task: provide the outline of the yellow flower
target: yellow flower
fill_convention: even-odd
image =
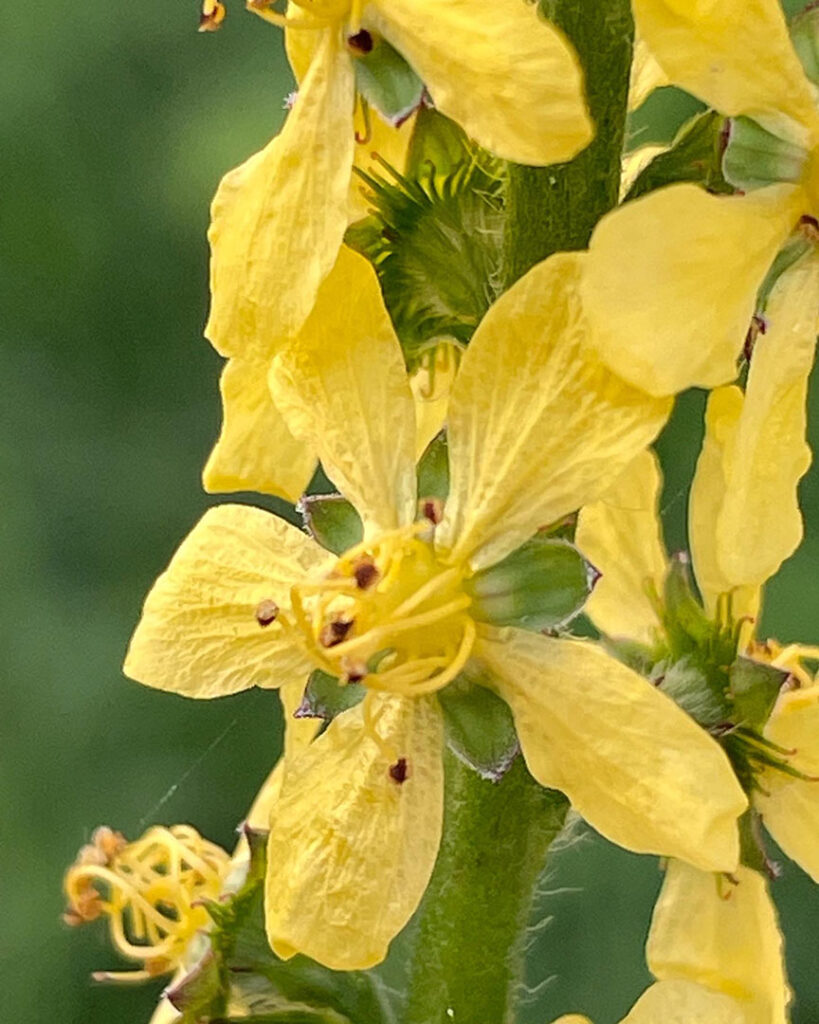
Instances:
[[[693,184],[673,184],[622,206],[601,219],[593,235],[583,296],[594,331],[591,340],[601,359],[623,378],[655,395],[673,394],[693,385],[713,388],[736,378],[736,361],[755,310],[756,295],[780,247],[803,217],[810,233],[819,217],[819,115],[815,91],[797,59],[778,0],[731,0],[691,3],[680,0],[634,0],[638,32],[672,82],[682,86],[725,114],[752,116],[794,146],[800,170],[787,181],[734,197],[710,195]]]
[[[782,278],[771,296],[769,328],[757,341],[745,392],[734,385],[714,390],[707,406],[705,439],[692,486],[689,513],[689,536],[694,570],[707,613],[723,617],[727,608],[734,623],[748,617],[740,641],[740,651],[789,671],[792,689],[781,693],[762,734],[781,750],[787,772],[770,767],[761,772],[752,801],[770,832],[787,854],[819,882],[819,855],[815,839],[819,825],[819,784],[811,780],[819,774],[819,686],[802,665],[803,659],[819,659],[819,648],[754,642],[752,625],[759,613],[762,587],[801,541],[802,525],[795,489],[811,458],[803,439],[807,377],[811,364],[819,281],[815,256]],[[659,466],[651,452],[641,453],[604,499],[580,510],[576,544],[603,574],[585,608],[602,633],[652,646],[663,632],[658,606],[668,568],[657,509],[661,485]]]
[[[356,147],[354,127],[356,56],[381,37],[397,49],[421,77],[438,109],[458,122],[479,143],[499,156],[524,163],[542,164],[569,159],[590,141],[592,132],[583,94],[581,69],[573,51],[561,34],[521,0],[471,0],[467,11],[461,0],[375,0],[364,7],[346,0],[318,4],[305,0],[291,6],[287,20],[288,51],[300,82],[299,94],[281,132],[261,151],[225,176],[214,199],[210,232],[212,305],[205,333],[219,353],[230,358],[220,385],[226,414],[223,431],[204,473],[205,488],[212,491],[252,489],[277,493],[294,500],[301,494],[315,465],[314,453],[295,441],[267,395],[265,381],[272,354],[300,331],[315,301],[318,288],[334,264],[348,223],[365,211],[351,175],[358,151],[376,151],[401,170],[411,125],[396,129],[370,115],[365,129],[357,108],[355,130],[366,142]],[[250,8],[275,21],[281,19],[261,3]]]
[[[364,541],[336,559],[291,525],[259,509],[230,505],[211,509],[194,529],[148,597],[126,661],[125,672],[142,683],[195,697],[214,697],[253,686],[289,685],[315,668],[366,687],[365,700],[336,717],[321,736],[286,763],[268,853],[267,928],[274,950],[283,957],[300,951],[333,968],[364,968],[377,962],[418,905],[433,867],[441,834],[443,723],[437,695],[470,661],[512,709],[526,764],[539,783],[565,791],[579,812],[608,837],[632,850],[679,855],[707,869],[731,870],[739,856],[735,823],[747,804],[721,749],[670,700],[595,644],[489,625],[472,614],[468,580],[607,487],[662,426],[671,405],[635,390],[583,355],[584,318],[577,295],[583,254],[558,254],[534,268],[490,308],[462,359],[449,406],[450,494],[441,516],[419,519],[416,494],[414,409],[401,354],[373,272],[360,256],[343,249],[300,338],[275,358],[271,389],[294,436],[314,446],[328,475],[362,515]],[[367,271],[370,286],[349,303],[349,282]]]
[[[671,861],[653,917],[646,950],[648,966],[657,981],[647,989],[620,1024],[788,1024],[787,1007],[791,997],[784,970],[781,933],[765,879],[752,869],[740,868],[730,879],[698,870],[676,861]],[[590,1024],[585,1018],[573,1015],[559,1018],[554,1024]]]

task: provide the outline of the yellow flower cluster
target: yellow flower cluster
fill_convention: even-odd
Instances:
[[[622,1023],[785,1024],[788,998],[776,917],[761,873],[743,862],[738,820],[761,820],[785,852],[819,882],[819,687],[809,667],[819,650],[756,637],[762,587],[802,540],[797,487],[811,460],[805,437],[805,404],[819,312],[819,107],[776,0],[632,0],[639,37],[630,92],[636,104],[657,84],[674,82],[729,117],[754,119],[801,154],[795,179],[721,197],[690,183],[672,184],[617,207],[599,222],[586,252],[554,253],[496,299],[429,409],[422,379],[411,380],[373,265],[344,244],[345,231],[363,212],[352,169],[405,165],[414,110],[383,118],[359,90],[357,66],[379,46],[388,45],[423,83],[423,97],[497,158],[536,166],[572,160],[593,138],[580,62],[564,34],[519,0],[293,0],[286,13],[252,0],[249,8],[283,30],[299,90],[281,133],[221,182],[212,206],[210,342],[228,361],[222,375],[223,429],[203,475],[208,491],[257,490],[296,500],[320,466],[361,518],[363,537],[339,555],[284,519],[245,504],[218,504],[193,529],[149,594],[126,658],[125,673],[142,684],[196,698],[222,697],[255,686],[280,689],[288,720],[285,755],[263,794],[268,844],[265,916],[269,945],[282,960],[301,953],[339,971],[374,966],[414,913],[432,875],[444,825],[444,691],[466,671],[508,705],[528,772],[543,786],[562,791],[582,818],[625,849],[671,858],[648,941],[648,965],[657,980]],[[614,651],[625,640],[654,653],[670,649],[669,564],[657,515],[662,475],[650,447],[669,417],[675,395],[693,385],[712,389],[690,503],[690,547],[704,618],[736,637],[732,654],[781,669],[786,680],[758,733],[746,729],[747,775],[726,741],[743,722],[700,723],[657,682]],[[231,862],[191,831],[155,829],[134,845],[106,835],[69,872],[66,883],[72,921],[108,914],[116,947],[152,974],[181,967],[191,935],[206,924],[198,900],[218,896]],[[472,580],[503,562],[541,530],[577,514],[576,546],[602,575],[585,607],[606,643],[489,621],[476,609]],[[293,718],[308,680],[317,671],[364,694],[320,731],[316,719]],[[448,443],[449,493],[443,503],[418,494],[417,459],[443,424]],[[751,352],[747,334],[776,255],[794,231],[811,244],[767,291],[762,329]],[[201,27],[218,28],[225,8],[208,0]],[[744,345],[748,372],[737,375]]]

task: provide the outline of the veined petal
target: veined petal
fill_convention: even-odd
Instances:
[[[781,4],[775,0],[634,0],[633,7],[638,31],[671,80],[723,113],[730,115],[782,112],[803,123],[815,124],[816,115],[809,83],[791,43]]]
[[[420,458],[432,440],[442,429],[446,420],[452,386],[458,367],[458,360],[453,346],[441,345],[434,356],[435,362],[434,370],[424,366],[414,373],[410,380],[415,406],[416,426],[416,461]]]
[[[487,663],[500,693],[512,709],[522,749],[529,771],[542,785],[565,791],[575,809],[608,839],[632,851],[680,857],[709,870],[733,870],[739,854],[736,820],[748,803],[721,748],[664,694],[591,641],[554,639],[514,629],[495,630],[483,628],[474,655]]]
[[[760,585],[776,573],[783,561],[795,551],[803,537],[803,524],[797,496],[797,485],[811,463],[811,451],[805,439],[807,390],[816,344],[816,319],[819,308],[819,256],[803,260],[781,278],[772,295],[767,310],[768,330],[756,339],[743,406],[726,471],[726,488],[716,532],[719,563],[724,576],[736,583]]]
[[[651,443],[670,413],[670,401],[653,399],[614,376],[585,347],[588,332],[579,297],[583,253],[559,253],[534,267],[492,306],[480,324],[463,358],[453,385],[448,414],[451,490],[444,517],[437,530],[437,544],[454,559],[469,557],[475,569],[497,562],[538,530],[602,495],[639,451]]]
[[[786,186],[769,188],[741,197],[714,196],[689,183],[665,187],[619,207],[601,219],[592,236],[582,287],[583,303],[592,328],[589,340],[603,362],[624,379],[654,395],[671,395],[690,386],[715,387],[736,377],[736,362],[754,311],[757,292],[775,256],[799,217],[801,190]]]
[[[302,678],[283,683],[279,690],[284,720],[284,746],[281,757],[263,784],[255,798],[245,822],[249,827],[266,830],[271,828],[271,817],[280,793],[285,770],[288,764],[303,753],[310,745],[323,722],[317,718],[295,718],[294,713],[302,702],[307,679]]]
[[[737,884],[673,860],[669,865],[663,887],[654,912],[646,950],[648,966],[658,980],[688,980],[742,1001],[749,1024],[786,1024],[790,995],[784,972],[782,941],[773,904],[764,877],[750,869],[741,866],[734,874]]]
[[[385,959],[389,943],[404,926],[420,902],[432,872],[440,840],[443,809],[443,726],[435,698],[407,698],[369,693],[364,702],[334,719],[325,733],[287,767],[268,847],[266,914],[268,937],[276,953],[285,958],[301,952],[335,970],[365,969]],[[396,781],[389,769],[404,757],[407,776],[403,782]]]
[[[563,35],[539,15],[536,6],[511,0],[372,0],[367,19],[404,57],[424,81],[438,109],[461,125],[479,144],[500,157],[520,163],[538,165],[571,159],[593,139],[593,128],[586,108],[581,67],[575,52]]]
[[[350,183],[354,142],[352,126],[354,87],[351,59],[334,32],[326,31],[281,133],[263,150],[224,177],[214,198],[210,231],[212,304],[205,334],[222,355],[269,358],[281,342],[299,332],[314,303],[317,290],[335,262],[347,223],[346,201]]]
[[[662,486],[661,472],[656,456],[649,449],[638,455],[602,499],[581,509],[575,536],[577,546],[602,575],[586,603],[585,612],[602,632],[613,637],[625,637],[649,644],[653,642],[660,625],[656,601],[652,601],[651,594],[662,596],[668,566],[658,513],[659,498]]]
[[[812,778],[802,780],[768,770],[762,783],[764,790],[755,794],[754,801],[763,818],[764,823],[784,852],[810,875],[814,881],[819,882],[819,783],[816,779],[819,774],[819,684],[787,692],[780,696],[765,730],[765,737],[787,750],[795,750],[795,754],[788,759],[791,765]]]
[[[628,104],[630,110],[636,110],[655,89],[669,84],[669,78],[647,45],[644,39],[637,37],[634,43],[633,57],[629,87]]]
[[[366,259],[344,246],[333,269],[319,291],[314,308],[296,342],[276,356],[269,380],[272,394],[292,433],[317,451],[327,475],[358,510],[367,528],[384,531],[412,521],[415,513],[415,423],[413,401],[401,350],[382,298],[375,271]]]
[[[223,423],[219,439],[210,456],[203,472],[203,484],[208,493],[251,490],[278,495],[294,502],[302,495],[314,472],[317,460],[314,451],[292,436],[271,397],[268,384],[269,362],[235,358],[228,361],[223,370],[220,382],[223,408]]]
[[[646,990],[621,1024],[752,1024],[742,1004],[729,996],[711,990],[701,985],[683,980],[670,980],[656,983]]]
[[[761,592],[759,587],[744,587],[725,575],[719,555],[717,539],[717,525],[725,500],[729,467],[734,463],[737,432],[742,415],[744,400],[742,392],[737,386],[732,385],[714,390],[709,397],[705,419],[705,435],[690,493],[688,533],[695,575],[707,611],[712,615],[716,613],[718,596],[731,593],[732,613],[735,621],[745,615],[756,617],[759,611]]]
[[[273,600],[285,616],[290,608],[290,587],[310,573],[328,566],[334,559],[303,532],[266,511],[242,505],[223,505],[208,510],[182,544],[146,598],[141,620],[132,638],[124,667],[125,675],[147,685],[197,698],[211,698],[236,692],[254,686],[275,687],[309,671],[312,666],[290,632],[279,623],[261,626],[255,614],[261,602]]]

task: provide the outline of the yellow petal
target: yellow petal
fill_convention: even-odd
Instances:
[[[312,572],[329,566],[333,558],[297,528],[267,512],[247,506],[225,505],[210,509],[190,533],[148,595],[123,668],[127,676],[147,685],[197,698],[217,697],[255,686],[274,687],[310,671],[310,662],[278,621],[261,627],[255,614],[262,601],[274,600],[285,617],[290,609],[290,586]]]
[[[442,343],[433,355],[434,367],[423,366],[411,377],[410,382],[415,404],[416,426],[416,459],[420,459],[429,444],[445,425],[452,386],[458,367],[458,358],[454,345]]]
[[[320,290],[315,307],[297,341],[274,360],[270,381],[272,395],[293,434],[317,452],[327,474],[358,510],[367,528],[385,530],[412,521],[415,511],[415,423],[412,397],[401,350],[382,298],[375,271],[366,259],[344,246],[334,268]]]
[[[625,379],[655,395],[671,395],[690,386],[714,387],[736,377],[735,363],[750,324],[759,287],[776,254],[798,218],[800,189],[773,187],[742,197],[712,196],[693,184],[679,184],[660,189],[614,210],[599,222],[592,237],[582,289],[583,301],[593,330],[589,340],[603,362]]]
[[[756,339],[746,388],[745,399],[726,471],[726,491],[717,525],[718,558],[724,576],[737,584],[760,585],[773,576],[802,540],[803,526],[796,486],[811,464],[811,451],[805,439],[807,390],[816,344],[816,318],[819,307],[819,256],[803,260],[780,279],[767,307],[768,330]]]
[[[592,642],[550,638],[514,629],[484,629],[474,653],[488,665],[499,692],[512,708],[523,754],[530,772],[543,785],[564,791],[577,811],[610,840],[632,851],[682,857],[707,869],[733,870],[739,853],[736,820],[748,805],[728,760],[718,745],[664,694]]]
[[[630,110],[636,110],[655,89],[669,84],[669,79],[654,55],[649,49],[644,39],[637,37],[635,40],[629,89],[628,104]]]
[[[705,435],[690,493],[688,531],[695,576],[707,611],[712,615],[716,614],[718,596],[731,593],[732,614],[736,620],[745,615],[756,617],[759,611],[760,591],[759,587],[742,587],[724,574],[717,544],[717,526],[726,496],[728,466],[733,465],[737,431],[742,415],[744,400],[741,389],[733,385],[714,390],[709,397],[705,419]]]
[[[619,195],[621,200],[625,198],[638,177],[647,166],[659,155],[668,151],[668,146],[656,144],[647,144],[624,155],[621,164],[621,175]]]
[[[579,514],[575,538],[576,544],[602,575],[585,606],[585,612],[602,632],[613,637],[625,637],[651,645],[660,626],[656,603],[650,595],[662,596],[667,568],[667,561],[658,513],[658,505],[662,482],[659,464],[652,451],[639,454],[601,501],[585,506]]]
[[[689,980],[743,1002],[749,1024],[786,1024],[789,993],[784,973],[782,939],[765,880],[755,871],[741,866],[734,874],[738,884],[675,861],[669,864],[663,887],[654,912],[646,950],[648,966],[658,980]]]
[[[284,724],[284,747],[280,759],[261,787],[247,815],[246,822],[249,827],[264,830],[271,829],[273,810],[280,793],[285,769],[288,763],[302,754],[314,739],[322,723],[319,718],[295,718],[294,713],[302,702],[307,679],[302,678],[283,683],[279,690],[279,694],[282,704]]]
[[[210,233],[212,302],[206,334],[221,355],[268,358],[283,339],[296,335],[312,308],[318,288],[335,261],[347,224],[346,199],[350,183],[354,144],[352,126],[354,90],[351,58],[333,32],[326,33],[281,133],[268,146],[224,177],[214,198]]]
[[[475,567],[494,563],[542,528],[603,494],[639,451],[652,442],[669,414],[670,401],[655,400],[623,383],[584,350],[587,328],[578,293],[584,254],[557,254],[532,269],[493,305],[479,326],[464,356],[453,386],[449,409],[450,497],[436,538],[442,550],[451,549],[452,559],[469,557]]]
[[[443,810],[442,721],[435,698],[406,698],[370,693],[362,704],[336,718],[325,733],[288,766],[269,842],[266,905],[267,934],[276,953],[286,958],[300,951],[334,970],[366,969],[383,960],[389,944],[417,908],[432,872],[440,840]],[[391,778],[390,766],[405,757],[408,776],[402,784]]]
[[[647,989],[621,1024],[752,1024],[742,1004],[729,996],[713,991],[695,983],[682,980],[658,982]]]
[[[809,83],[791,43],[782,9],[778,0],[671,0],[634,0],[633,7],[638,31],[671,80],[723,113],[730,115],[782,112],[810,125],[816,116]]]
[[[765,737],[785,749],[797,752],[789,759],[790,765],[813,778],[802,780],[769,770],[762,781],[763,791],[755,794],[754,802],[766,826],[785,853],[805,870],[815,881],[819,881],[819,781],[814,781],[819,774],[819,684],[781,694],[765,730]]]
[[[483,147],[505,159],[525,164],[548,164],[568,160],[590,143],[594,132],[586,109],[581,67],[572,47],[556,29],[538,15],[536,6],[510,0],[373,0],[368,13],[369,22],[401,53],[423,79],[438,110],[452,118]]]
[[[223,370],[220,382],[223,407],[223,424],[219,439],[210,456],[203,473],[203,484],[208,493],[252,490],[277,495],[294,502],[302,495],[314,472],[317,460],[314,452],[292,436],[272,400],[268,385],[269,362],[246,360],[235,358],[228,361]]]

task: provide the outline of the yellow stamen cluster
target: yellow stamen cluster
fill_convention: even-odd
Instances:
[[[393,531],[355,546],[342,555],[326,578],[292,588],[293,615],[306,638],[309,651],[323,669],[348,681],[364,681],[373,689],[415,696],[443,688],[461,671],[470,655],[475,636],[475,624],[467,613],[471,598],[462,590],[463,569],[439,563],[430,539],[430,523],[426,521]]]
[[[123,957],[142,965],[140,969],[120,972],[97,972],[95,980],[137,981],[172,972],[180,966],[192,939],[211,920],[201,901],[217,899],[230,864],[229,855],[219,847],[205,840],[191,826],[175,825],[170,828],[152,827],[137,841],[128,844],[121,834],[104,827],[96,829],[91,843],[81,849],[74,864],[67,871],[63,886],[69,905],[63,920],[73,926],[104,916],[108,916],[112,944]]]

